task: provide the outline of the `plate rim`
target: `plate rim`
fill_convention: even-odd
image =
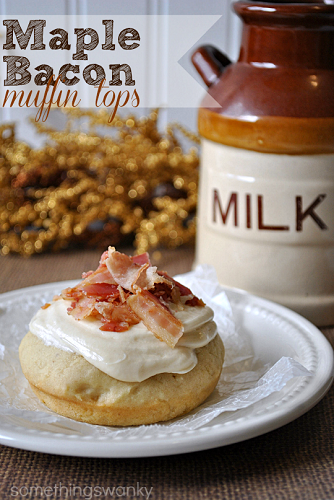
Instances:
[[[249,419],[231,419],[229,423],[219,423],[190,431],[169,433],[160,433],[159,439],[127,438],[125,445],[121,438],[101,439],[95,438],[91,441],[80,435],[76,440],[63,433],[53,433],[36,429],[31,433],[25,428],[18,425],[4,423],[0,421],[0,444],[27,450],[69,456],[99,458],[130,458],[162,456],[200,451],[238,443],[261,435],[277,429],[298,418],[315,406],[325,395],[332,385],[334,374],[334,354],[332,346],[321,331],[309,321],[297,313],[279,304],[233,287],[223,287],[231,303],[233,310],[233,297],[237,297],[241,303],[246,300],[250,301],[279,315],[285,319],[290,318],[310,334],[313,340],[321,345],[322,351],[327,357],[327,366],[325,363],[321,381],[317,381],[316,377],[310,381],[311,394],[306,401],[299,397],[294,405],[288,404],[272,412],[266,412],[262,415],[255,414],[255,418],[251,419],[251,428]],[[30,291],[37,293],[60,287],[69,286],[78,282],[78,280],[67,280],[46,283],[17,289],[0,294],[0,306],[3,301]],[[230,435],[224,430],[234,423],[236,428]],[[73,450],[75,442],[75,453]]]

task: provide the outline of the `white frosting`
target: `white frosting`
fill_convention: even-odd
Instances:
[[[174,348],[170,348],[166,343],[159,340],[140,322],[124,332],[106,332],[99,329],[102,324],[98,319],[90,318],[78,321],[68,314],[69,301],[59,300],[52,303],[48,308],[39,310],[30,322],[30,331],[43,340],[46,345],[50,345],[69,352],[74,352],[81,355],[90,363],[105,373],[118,380],[129,382],[140,382],[159,373],[187,373],[197,365],[197,357],[193,349],[207,345],[215,336],[217,332],[216,324],[212,321],[213,311],[208,307],[197,307],[185,306],[185,310],[174,312],[175,316],[184,324],[184,334]]]

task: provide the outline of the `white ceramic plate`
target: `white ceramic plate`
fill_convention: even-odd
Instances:
[[[166,433],[149,428],[144,438],[130,437],[126,438],[112,435],[95,436],[88,431],[84,436],[56,425],[41,425],[18,417],[5,415],[0,415],[0,443],[10,446],[35,451],[65,455],[95,457],[131,457],[158,456],[183,453],[213,448],[239,442],[271,431],[297,418],[313,407],[327,392],[333,380],[333,350],[321,332],[309,322],[295,313],[281,306],[237,290],[226,289],[233,311],[236,324],[251,340],[255,353],[262,362],[273,364],[283,356],[293,357],[312,372],[313,376],[293,379],[280,391],[245,409],[223,413],[209,424],[193,431]],[[40,305],[66,286],[73,285],[73,281],[36,286],[0,295],[0,342],[10,349],[14,349],[26,332],[32,309]],[[9,309],[13,311],[13,324],[11,329],[2,327],[1,315],[7,314]]]

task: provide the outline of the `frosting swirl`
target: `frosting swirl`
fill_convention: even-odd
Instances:
[[[213,312],[209,307],[185,306],[183,310],[173,311],[173,315],[183,323],[184,333],[174,348],[169,347],[166,343],[156,338],[145,326],[142,322],[132,326],[126,331],[122,332],[104,331],[100,330],[102,323],[98,319],[89,317],[79,321],[67,314],[68,300],[57,300],[45,309],[41,308],[32,319],[29,326],[31,332],[43,340],[46,345],[82,355],[87,361],[105,373],[116,379],[127,382],[140,382],[154,375],[161,373],[187,373],[197,365],[197,357],[194,350],[207,344],[214,338],[217,332],[216,324],[212,321],[213,317]]]

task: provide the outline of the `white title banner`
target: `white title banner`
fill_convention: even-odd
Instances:
[[[1,23],[3,27],[1,74],[1,99],[2,107],[36,108],[36,119],[46,121],[50,107],[69,107],[109,109],[112,115],[122,107],[148,107],[197,108],[206,91],[182,66],[179,61],[211,27],[221,16],[213,15],[119,16],[2,16]],[[210,105],[217,106],[213,98]]]

